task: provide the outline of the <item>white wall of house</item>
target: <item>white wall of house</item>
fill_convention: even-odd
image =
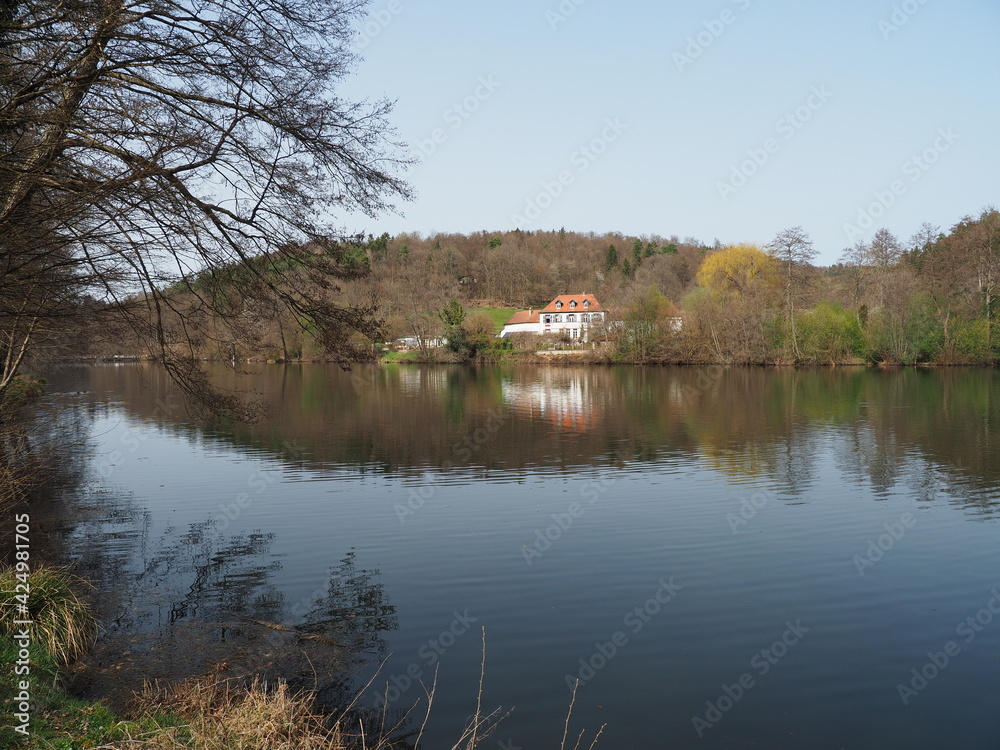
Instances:
[[[560,313],[541,313],[537,329],[541,334],[551,333],[557,335],[564,332],[572,338],[588,342],[596,330],[603,330],[603,312],[562,312]]]
[[[535,334],[539,333],[539,323],[522,323],[518,324],[509,324],[505,325],[499,337],[506,337],[516,333],[530,333]]]

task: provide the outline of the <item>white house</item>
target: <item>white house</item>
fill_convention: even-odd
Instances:
[[[605,330],[607,320],[608,310],[602,307],[596,298],[590,294],[560,295],[541,310],[519,311],[506,322],[500,336],[507,337],[514,333],[523,332],[538,334],[566,334],[573,340],[588,341],[596,332]]]

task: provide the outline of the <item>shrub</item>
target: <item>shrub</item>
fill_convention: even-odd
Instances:
[[[20,375],[13,378],[2,395],[3,400],[10,404],[23,404],[31,400],[41,397],[44,393],[44,386],[46,382],[44,379],[28,375],[22,376]]]
[[[862,332],[856,315],[835,304],[821,303],[799,316],[797,322],[802,356],[806,360],[825,363],[843,363],[861,356],[864,348]]]
[[[990,363],[994,361],[994,356],[990,346],[990,332],[988,322],[982,318],[977,320],[956,322],[952,327],[952,344],[960,359],[970,363]]]
[[[32,569],[23,583],[13,567],[0,570],[0,632],[9,635],[15,631],[14,620],[32,620],[34,639],[40,642],[59,665],[65,666],[86,652],[92,644],[96,635],[95,623],[89,605],[77,595],[76,590],[87,585],[84,580],[58,568],[43,566]],[[25,603],[17,597],[26,594],[27,615],[19,608]]]

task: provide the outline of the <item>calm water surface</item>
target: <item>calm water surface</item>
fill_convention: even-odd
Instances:
[[[126,673],[157,677],[214,669],[223,675],[251,662],[335,696],[379,674],[361,702],[396,717],[424,695],[418,681],[438,683],[425,746],[450,748],[475,705],[486,628],[485,707],[515,709],[484,747],[558,748],[573,681],[579,681],[572,731],[605,729],[598,748],[998,748],[1000,740],[1000,375],[990,370],[828,370],[382,367],[346,374],[328,366],[264,366],[244,376],[217,370],[220,383],[254,390],[267,412],[258,425],[195,425],[159,373],[129,366],[80,368],[59,373],[55,385],[86,394],[63,397],[85,423],[92,452],[85,485],[66,499],[74,514],[61,533],[80,569],[97,579],[103,599],[103,642],[78,679],[81,689],[107,693]],[[316,637],[307,639],[259,623],[279,624]]]

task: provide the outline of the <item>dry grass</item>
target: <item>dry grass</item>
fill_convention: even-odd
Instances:
[[[148,686],[141,698],[144,711],[151,714],[168,713],[178,716],[185,723],[181,726],[165,728],[156,735],[140,739],[142,747],[169,748],[197,748],[201,750],[346,750],[355,746],[337,722],[331,728],[325,719],[313,711],[314,696],[307,691],[293,691],[283,682],[271,687],[258,681],[246,686],[226,681],[201,680],[189,681],[164,688]]]
[[[25,584],[21,581],[13,568],[0,569],[0,632],[12,633],[15,629],[14,620],[31,620],[34,638],[42,643],[48,652],[59,665],[65,666],[86,652],[93,643],[96,636],[95,622],[89,606],[76,592],[87,585],[84,580],[60,568],[42,566],[31,569]],[[18,610],[22,603],[17,597],[24,596],[26,588],[27,616]]]
[[[404,747],[419,750],[433,703],[437,676],[435,671],[434,682],[425,690],[427,702],[421,725],[412,744],[401,740],[411,712],[407,712],[394,724],[387,721],[387,714],[383,710],[380,725],[373,728],[351,718],[354,703],[340,713],[338,720],[319,715],[314,711],[315,694],[309,690],[294,691],[282,682],[272,686],[258,681],[248,684],[202,678],[164,687],[148,685],[140,698],[140,709],[146,718],[169,715],[180,719],[180,724],[109,746],[105,749],[150,748],[162,750],[391,750]],[[451,750],[474,750],[483,746],[508,714],[497,709],[489,713],[483,711],[482,700],[486,653],[484,632],[482,666],[475,710]],[[575,698],[575,690],[565,722],[568,733]],[[573,750],[579,750],[584,736],[581,732]],[[588,749],[593,750],[600,735],[600,730]],[[564,734],[561,750],[567,750],[567,738]]]

